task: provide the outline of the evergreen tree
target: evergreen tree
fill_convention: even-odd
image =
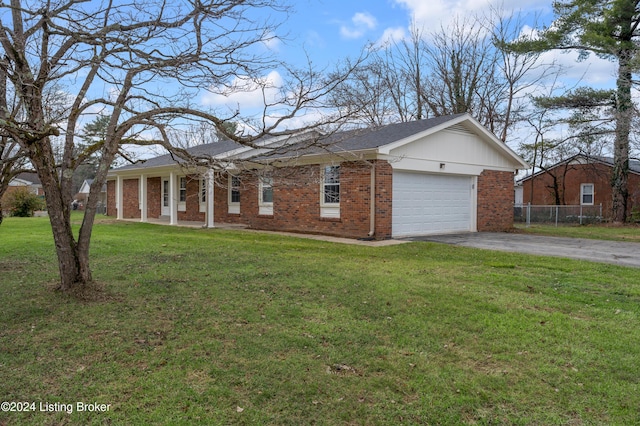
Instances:
[[[78,153],[95,146],[96,143],[104,142],[110,118],[108,115],[99,115],[91,122],[86,124],[83,128],[81,136],[82,141],[77,144]],[[99,151],[87,157],[82,163],[77,165],[73,175],[73,194],[77,193],[86,179],[93,179],[96,175],[100,157]]]
[[[633,73],[637,71],[636,58],[640,50],[638,42],[640,18],[637,0],[572,0],[554,2],[553,6],[557,18],[551,26],[542,30],[538,35],[515,43],[512,47],[520,51],[538,52],[558,49],[563,50],[578,50],[582,60],[591,54],[616,62],[617,66],[614,113],[615,129],[615,137],[613,149],[614,159],[614,170],[611,183],[613,191],[613,217],[616,222],[624,222],[627,216],[629,192],[628,187],[630,131],[634,108],[631,95]]]

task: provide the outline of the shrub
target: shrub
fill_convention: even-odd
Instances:
[[[11,191],[8,195],[7,206],[11,216],[20,217],[33,217],[34,211],[39,210],[44,208],[44,201],[39,197],[24,187],[17,187],[16,189]]]

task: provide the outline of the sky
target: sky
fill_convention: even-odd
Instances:
[[[388,39],[399,40],[408,35],[412,24],[424,29],[424,33],[437,32],[448,26],[455,17],[487,14],[497,3],[503,11],[525,15],[523,31],[528,32],[534,27],[551,23],[553,19],[552,1],[520,0],[504,0],[500,3],[490,0],[297,0],[291,2],[295,9],[279,29],[285,36],[280,40],[276,40],[265,47],[290,64],[304,66],[308,57],[316,69],[329,69],[347,57],[356,58],[367,44],[379,45]],[[546,62],[555,61],[564,67],[562,78],[569,87],[578,83],[598,88],[611,88],[615,80],[613,63],[593,56],[582,62],[577,61],[578,53],[546,52],[541,59]],[[242,111],[261,106],[261,98],[250,91],[228,97],[203,93],[201,103],[207,107],[235,109],[240,106]],[[276,86],[282,81],[282,77],[276,69],[262,77]]]
[[[548,25],[553,19],[552,1],[519,0],[379,0],[296,0],[295,5],[295,12],[284,26],[291,30],[292,41],[275,47],[285,55],[289,54],[293,58],[300,47],[304,47],[319,66],[349,55],[356,56],[362,47],[368,43],[378,44],[390,38],[399,39],[407,36],[410,27],[414,22],[428,34],[447,27],[455,17],[462,17],[475,14],[479,16],[485,15],[497,6],[505,11],[521,12],[527,18],[525,22],[532,26]],[[582,76],[588,70],[584,78],[591,83],[600,84],[611,79],[613,74],[610,62],[593,57],[582,63],[576,63],[577,53],[567,54],[553,53],[563,65],[572,68],[567,77]],[[526,27],[522,30],[527,31],[531,27]]]

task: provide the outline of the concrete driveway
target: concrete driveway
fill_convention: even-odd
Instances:
[[[477,233],[468,233],[414,237],[406,239],[413,241],[427,241],[478,248],[494,250],[578,259],[640,268],[640,243],[633,243],[571,238],[553,237],[523,234],[479,232]]]

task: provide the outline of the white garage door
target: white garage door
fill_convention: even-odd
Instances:
[[[471,231],[471,219],[473,194],[472,190],[473,178],[466,176],[438,175],[395,171],[393,175],[392,233],[394,237]]]

